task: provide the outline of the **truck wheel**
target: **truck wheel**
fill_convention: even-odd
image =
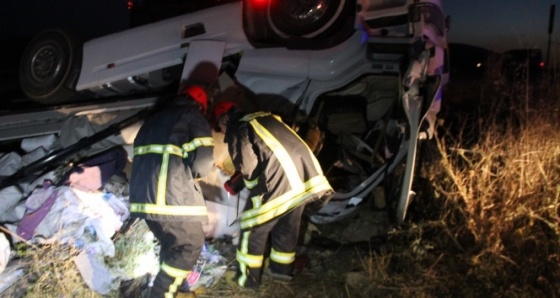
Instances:
[[[76,41],[67,34],[58,30],[52,30],[41,33],[32,40],[27,47],[22,57],[20,64],[19,75],[20,85],[24,94],[30,99],[42,104],[58,104],[68,102],[78,94],[73,88],[78,73],[75,69],[76,65],[80,65],[81,55],[76,47]]]
[[[324,33],[330,29],[334,22],[347,15],[344,11],[348,0],[291,0],[289,1],[272,1],[268,11],[270,24],[274,31],[281,36],[285,37],[290,36],[295,36],[307,38],[312,38]]]

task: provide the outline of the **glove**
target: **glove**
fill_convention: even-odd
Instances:
[[[326,206],[333,196],[334,196],[335,192],[332,190],[328,190],[326,191],[320,195],[319,199],[316,200],[306,204],[304,208],[304,215],[310,217],[317,213],[319,210]]]
[[[241,172],[236,172],[231,178],[224,183],[224,187],[228,193],[232,195],[236,195],[238,193],[245,187],[242,174]]]

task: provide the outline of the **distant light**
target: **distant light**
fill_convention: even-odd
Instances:
[[[131,10],[134,6],[134,1],[127,1],[127,6],[128,10]]]
[[[539,64],[540,67],[543,68],[544,68],[545,65],[543,61],[542,60]]]
[[[481,68],[482,67],[482,63],[477,63],[476,66],[477,68]]]

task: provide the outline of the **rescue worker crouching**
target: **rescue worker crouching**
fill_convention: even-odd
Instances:
[[[273,278],[285,281],[291,280],[292,267],[295,260],[299,229],[305,204],[321,201],[326,203],[334,193],[317,160],[305,142],[277,116],[267,112],[243,113],[234,103],[225,101],[215,105],[211,115],[211,122],[215,130],[225,133],[224,140],[236,171],[242,174],[245,187],[249,190],[249,197],[240,218],[241,231],[236,256],[239,265],[232,280],[241,287],[255,288],[260,285],[263,268],[265,251],[269,234],[271,243],[269,266],[264,272]]]
[[[208,220],[205,202],[197,179],[206,175],[212,169],[214,144],[210,126],[205,116],[208,104],[206,91],[200,86],[195,85],[187,87],[169,104],[144,122],[134,141],[134,154],[130,182],[130,216],[145,219],[148,226],[160,243],[160,269],[150,290],[149,297],[175,297],[179,288],[186,290],[184,282],[199,258],[205,239],[201,223]]]

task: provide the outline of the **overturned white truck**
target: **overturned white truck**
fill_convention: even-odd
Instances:
[[[397,184],[392,185],[394,196],[387,194],[389,209],[398,224],[403,221],[413,193],[411,189],[419,143],[423,139],[432,138],[436,116],[440,108],[442,88],[448,81],[447,48],[447,19],[444,14],[441,0],[335,0],[289,1],[246,0],[217,6],[87,41],[82,45],[73,44],[71,38],[61,31],[48,31],[32,40],[22,60],[20,79],[25,95],[43,104],[56,104],[84,97],[97,98],[141,94],[176,89],[181,82],[187,80],[217,85],[226,74],[245,90],[245,101],[254,107],[278,113],[307,140],[317,155],[329,180],[337,192],[334,198],[311,219],[314,223],[329,223],[348,216],[372,196],[372,191],[399,167],[404,167]],[[225,86],[219,86],[226,95]]]

